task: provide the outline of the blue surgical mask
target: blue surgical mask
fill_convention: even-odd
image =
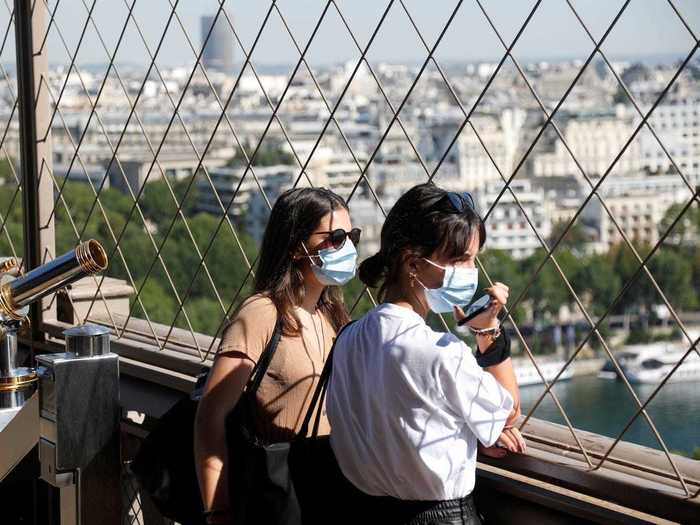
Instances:
[[[330,248],[320,250],[317,255],[322,264],[320,266],[315,263],[312,255],[312,270],[315,276],[321,284],[328,286],[333,286],[344,285],[353,278],[355,274],[358,255],[354,244],[348,237],[345,241],[342,247],[338,249]]]
[[[453,311],[454,306],[458,306],[463,307],[470,303],[473,296],[478,285],[478,271],[477,267],[471,268],[448,266],[443,267],[425,258],[428,263],[444,270],[443,282],[441,287],[432,289],[428,288],[419,281],[418,281],[424,289],[429,308],[436,313],[448,313]]]

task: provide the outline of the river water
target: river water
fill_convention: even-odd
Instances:
[[[636,412],[637,406],[630,392],[621,381],[590,376],[579,376],[555,385],[553,390],[574,427],[615,438]],[[647,411],[669,450],[690,454],[695,447],[700,447],[700,380],[666,384],[647,407]],[[644,417],[640,415],[624,436],[624,440],[659,449],[661,448]],[[534,412],[533,417],[558,423],[566,424],[549,393]],[[544,385],[534,385],[520,388],[522,413],[526,415],[544,390]],[[632,385],[642,404],[651,395],[656,385]]]

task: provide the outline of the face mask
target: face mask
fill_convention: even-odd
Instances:
[[[329,248],[320,250],[316,256],[321,260],[322,265],[320,266],[314,263],[312,257],[312,270],[315,276],[321,284],[328,286],[344,285],[354,277],[356,269],[356,264],[358,255],[354,244],[350,239],[346,239],[343,245],[340,249]]]
[[[474,294],[478,284],[478,269],[450,266],[443,267],[427,259],[424,259],[429,263],[444,270],[444,275],[441,287],[433,289],[428,288],[419,281],[425,292],[426,299],[431,310],[436,313],[447,313],[452,312],[454,306],[466,306],[471,300]]]

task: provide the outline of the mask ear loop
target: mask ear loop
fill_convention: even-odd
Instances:
[[[427,302],[426,292],[427,288],[420,280],[417,276],[416,271],[411,270],[409,273],[409,280],[410,286],[413,290],[415,287],[415,283],[418,283],[423,291],[422,300],[420,294],[416,291],[414,291],[414,295],[418,300],[421,306],[428,311],[430,310],[429,306]]]
[[[427,258],[423,257],[421,258],[424,260],[435,267],[442,269],[443,271],[447,271],[447,268],[449,267],[442,266],[434,262]]]
[[[305,257],[309,259],[314,266],[321,267],[315,260],[315,258],[319,258],[319,256],[317,255],[311,255],[307,248],[306,247],[304,242],[302,241],[301,243],[302,247],[306,253],[306,255],[298,255],[294,257],[298,259]]]

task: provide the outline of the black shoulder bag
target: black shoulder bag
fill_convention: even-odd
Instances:
[[[142,489],[147,492],[162,515],[184,525],[195,525],[204,524],[203,507],[195,468],[194,453],[194,423],[196,411],[203,387],[209,372],[208,370],[199,376],[193,392],[176,403],[160,420],[157,426],[149,433],[129,467]],[[274,328],[273,335],[255,366],[251,376],[257,373],[262,378],[277,348],[281,335],[281,326],[278,320]],[[241,406],[244,395],[236,406]]]
[[[363,496],[341,473],[331,449],[329,436],[317,436],[323,402],[332,366],[333,347],[331,348],[300,430],[296,438],[290,442],[264,443],[251,429],[255,429],[255,392],[260,383],[264,371],[252,376],[244,396],[231,413],[227,420],[227,440],[229,449],[229,481],[230,497],[235,525],[247,525],[257,524],[278,525],[321,524],[347,522],[336,519],[339,509],[338,504],[345,505],[353,495]],[[306,437],[314,410],[316,414],[311,438]]]

